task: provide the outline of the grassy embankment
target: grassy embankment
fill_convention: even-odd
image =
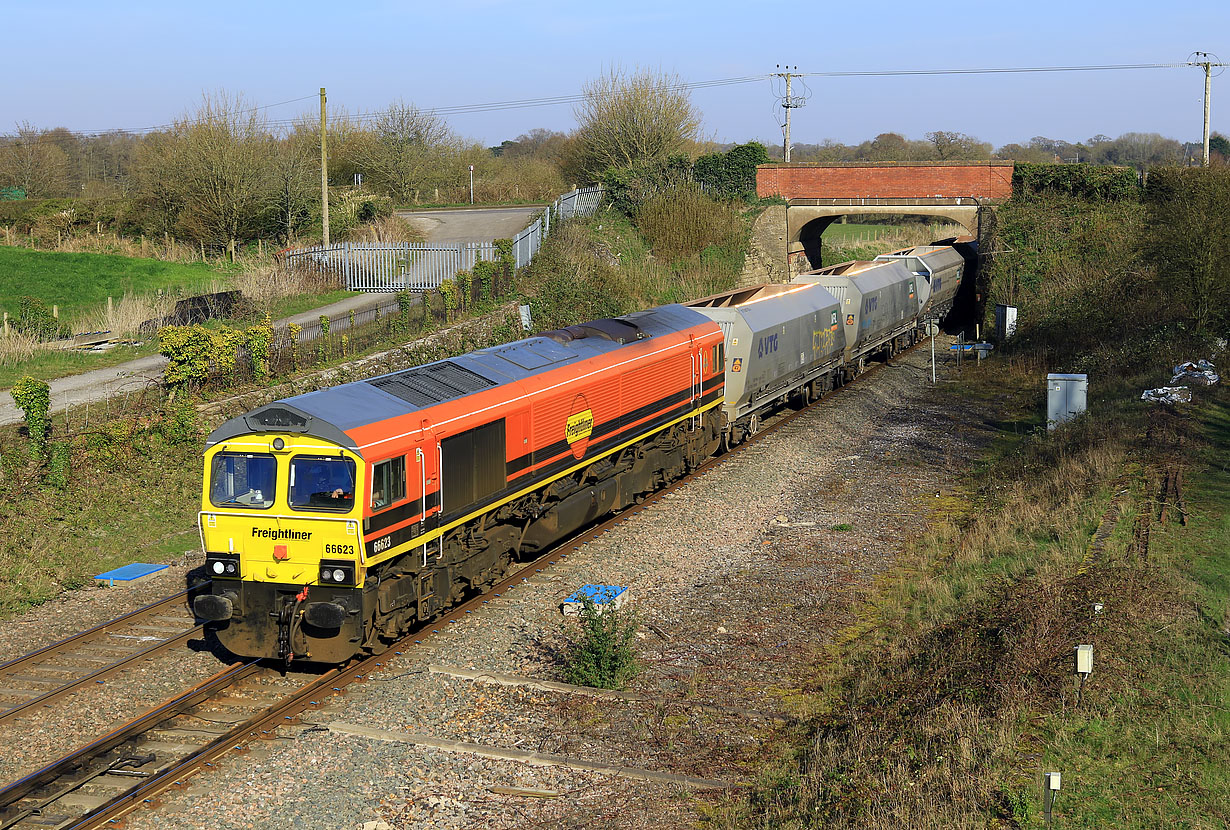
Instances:
[[[177,299],[196,294],[239,288],[256,297],[243,316],[226,322],[238,326],[267,312],[278,318],[307,311],[354,294],[343,290],[305,292],[292,286],[285,288],[291,293],[281,296],[268,292],[268,267],[178,262],[105,254],[48,252],[0,245],[0,308],[14,320],[19,316],[20,298],[26,295],[40,300],[49,308],[59,305],[60,319],[73,332],[112,330],[119,336],[138,338],[136,327],[145,320],[170,314]],[[53,344],[45,346],[15,333],[7,342],[0,342],[0,390],[6,389],[24,374],[45,380],[110,366],[158,352],[153,338],[145,337],[100,353],[63,350]],[[107,315],[107,299],[112,298],[112,314]]]
[[[27,439],[14,427],[0,427],[0,619],[8,619],[111,566],[136,560],[164,562],[196,547],[195,513],[199,506],[202,427],[188,398],[181,394],[172,406],[153,396],[146,401],[136,401],[106,421],[95,408],[85,429],[79,414],[55,417],[51,439],[67,447],[48,464],[29,459]],[[749,218],[730,208],[703,200],[687,207],[684,216],[641,217],[639,225],[610,210],[592,219],[566,222],[549,238],[532,267],[520,275],[511,295],[495,298],[496,303],[521,298],[532,304],[537,329],[568,325],[653,304],[694,297],[732,285],[740,274]],[[437,359],[516,337],[518,329],[500,325],[484,333],[448,338],[431,348],[407,353],[414,362]],[[429,322],[427,329],[390,327],[388,319],[356,330],[349,343],[369,351],[391,348],[399,342],[431,332],[439,322]],[[208,399],[225,397],[249,387],[228,377],[197,392]],[[316,369],[341,361],[336,336]],[[286,378],[272,377],[263,383],[276,383]]]
[[[1086,203],[1070,200],[1021,201],[1001,211],[1001,227],[1013,253],[988,274],[991,294],[1022,304],[1022,336],[1008,353],[967,371],[956,387],[965,415],[997,425],[998,437],[981,466],[961,482],[961,498],[943,505],[922,537],[907,546],[895,568],[867,590],[858,618],[841,636],[827,663],[814,666],[814,685],[799,713],[809,720],[805,738],[781,737],[796,754],[786,765],[769,763],[751,798],[709,815],[716,826],[790,827],[1042,827],[1042,773],[1064,773],[1053,819],[1056,827],[1224,827],[1230,817],[1230,751],[1225,743],[1230,686],[1227,652],[1230,540],[1230,391],[1197,389],[1197,405],[1176,414],[1138,401],[1141,388],[1167,383],[1170,364],[1201,352],[1184,325],[1185,309],[1160,301],[1149,268],[1140,255],[1144,212],[1140,202]],[[1042,429],[1043,377],[1047,370],[1092,371],[1093,392],[1088,417],[1049,435]],[[1094,644],[1094,672],[1081,692],[1073,676],[1073,647]],[[1132,325],[1147,303],[1151,328]],[[1183,475],[1178,494],[1163,483]]]

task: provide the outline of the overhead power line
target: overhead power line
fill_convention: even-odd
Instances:
[[[832,71],[802,73],[807,77],[860,77],[893,76],[960,75],[987,74],[1008,74],[1132,70],[1186,67],[1188,63],[1145,63],[1143,64],[1127,64],[996,68],[948,69]]]
[[[878,70],[841,70],[799,73],[796,77],[870,77],[1009,74],[1138,70],[1178,68],[1197,65],[1191,62],[1177,63],[1152,63],[1030,67]],[[583,92],[564,95],[469,104],[454,104],[418,108],[423,112],[442,116],[536,108],[583,102],[587,97]],[[192,124],[200,121],[179,121],[137,128],[117,128],[72,131],[74,138],[86,138],[114,134],[137,136],[159,131],[184,123]],[[695,90],[754,83],[774,78],[769,74],[706,80],[667,86],[671,90]],[[240,110],[238,114],[270,109],[316,98],[315,94]],[[360,112],[347,117],[352,121],[363,122],[379,118],[383,112]],[[274,119],[267,123],[272,126],[290,126],[301,120],[304,116],[294,118]],[[9,146],[25,144],[9,141]]]

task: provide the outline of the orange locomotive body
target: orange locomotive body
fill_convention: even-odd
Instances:
[[[497,582],[515,561],[532,555],[604,514],[619,510],[704,462],[720,445],[724,376],[724,342],[719,326],[684,306],[666,306],[613,319],[601,320],[399,372],[280,401],[227,422],[210,436],[201,526],[214,587],[195,602],[199,615],[216,623],[220,641],[236,654],[340,662],[363,650],[374,651],[415,622],[431,618],[456,600]],[[334,478],[302,497],[303,481],[323,470]],[[251,470],[268,477],[264,489],[250,486]],[[253,512],[253,488],[265,513]]]

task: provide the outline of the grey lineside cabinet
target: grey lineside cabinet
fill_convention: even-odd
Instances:
[[[1052,373],[1047,375],[1047,431],[1055,429],[1059,425],[1073,419],[1085,411],[1087,406],[1088,379],[1086,374],[1072,374]]]

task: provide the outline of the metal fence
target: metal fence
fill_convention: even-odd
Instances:
[[[443,280],[455,276],[458,271],[471,270],[477,261],[493,261],[498,257],[493,243],[432,244],[428,243],[348,243],[320,246],[283,252],[284,261],[290,266],[310,268],[338,275],[349,290],[368,292],[426,291],[438,288]]]
[[[602,203],[603,191],[601,185],[575,190],[561,196],[522,231],[513,238],[513,247],[516,269],[528,265],[541,246],[544,239],[549,235],[552,222],[577,216],[588,216],[593,214]]]
[[[399,313],[401,309],[400,304],[395,300],[380,301],[377,305],[355,311],[353,317],[353,323],[356,328]],[[297,338],[298,342],[304,343],[316,340],[323,335],[321,325],[318,321],[303,324]],[[330,333],[344,333],[351,327],[351,319],[350,314],[330,318]]]
[[[428,291],[439,288],[443,280],[453,277],[460,271],[472,269],[476,262],[497,260],[497,252],[494,243],[433,244],[429,243],[348,243],[285,251],[282,255],[287,265],[308,268],[337,275],[349,290],[368,292]],[[550,232],[552,223],[577,216],[591,216],[603,202],[603,188],[597,186],[574,190],[561,196],[512,239],[516,269],[528,265]]]

